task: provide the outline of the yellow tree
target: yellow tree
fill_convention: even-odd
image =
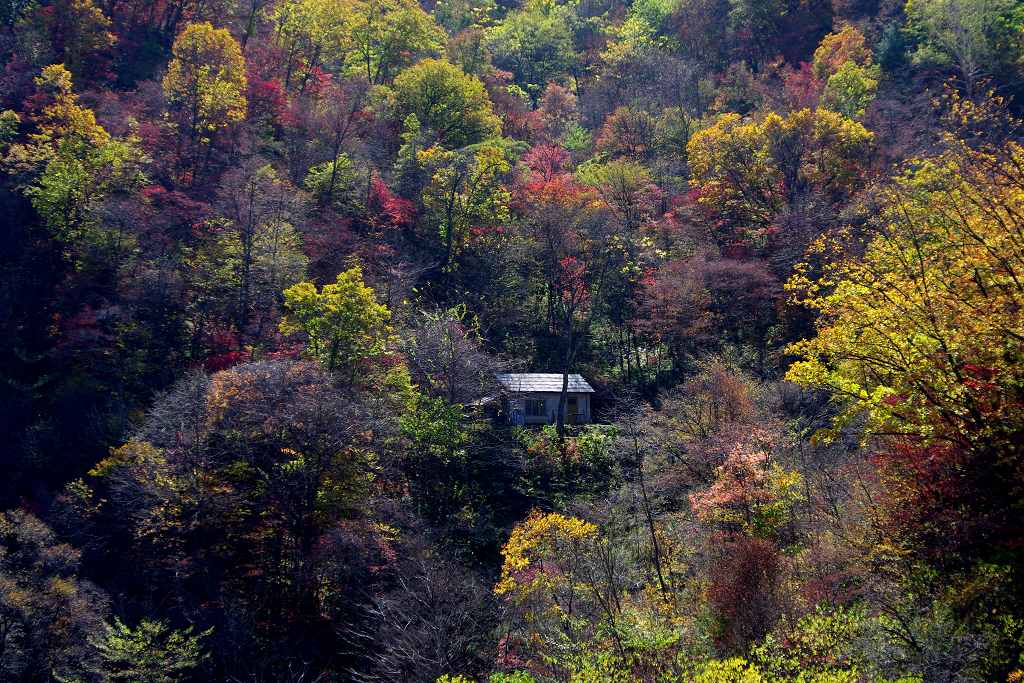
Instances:
[[[281,332],[285,334],[304,333],[307,341],[307,353],[320,361],[329,372],[347,371],[353,379],[358,366],[365,359],[384,353],[391,331],[389,324],[391,313],[386,306],[377,302],[374,291],[364,283],[361,268],[357,265],[339,274],[335,283],[324,285],[320,290],[312,282],[301,282],[284,291],[286,313],[280,324]]]
[[[207,22],[189,25],[175,40],[172,49],[173,56],[163,81],[163,89],[173,119],[178,128],[178,158],[183,158],[186,146],[191,157],[190,172],[193,177],[198,169],[200,151],[210,145],[216,135],[233,124],[244,120],[247,112],[245,62],[239,45],[227,29],[217,29]]]
[[[901,499],[921,509],[943,495],[953,498],[942,505],[963,506],[950,527],[937,526],[930,531],[945,545],[957,534],[977,552],[991,552],[986,539],[997,538],[1007,544],[1020,537],[1018,521],[1024,498],[1024,203],[1024,147],[1013,141],[987,142],[978,135],[971,145],[949,134],[944,152],[935,158],[915,161],[882,192],[877,229],[862,258],[843,258],[836,243],[818,245],[833,261],[820,278],[812,278],[805,267],[788,284],[796,299],[820,314],[816,335],[788,348],[799,359],[789,370],[788,379],[831,392],[842,408],[835,427],[847,425],[855,418],[865,417],[867,433],[886,437],[901,461],[898,474],[913,485],[900,487]],[[955,103],[954,119],[975,123],[985,114],[972,105]]]
[[[711,126],[694,134],[687,147],[693,186],[700,191],[699,202],[722,227],[755,244],[764,244],[779,230],[782,220],[821,204],[838,205],[863,186],[873,135],[860,124],[832,111],[804,109],[784,116],[772,112],[760,119],[746,120],[734,113],[724,114]]]
[[[601,604],[609,610],[615,610],[614,603],[598,585],[594,564],[595,552],[602,541],[596,525],[577,518],[556,513],[544,514],[535,510],[528,518],[514,527],[508,541],[502,549],[503,561],[500,580],[494,588],[494,593],[504,601],[509,633],[502,646],[505,650],[514,650],[523,643],[523,653],[505,652],[501,655],[528,654],[543,661],[562,650],[567,642],[586,638],[586,633],[601,620]]]
[[[36,79],[37,101],[43,102],[41,108],[30,116],[37,130],[28,136],[27,143],[12,144],[3,160],[4,168],[16,176],[33,206],[56,238],[66,242],[103,247],[112,245],[119,240],[109,240],[95,212],[104,199],[113,193],[134,189],[143,179],[140,166],[143,157],[134,138],[115,139],[98,123],[92,110],[82,106],[74,92],[71,73],[61,64],[45,67]]]
[[[356,0],[284,0],[275,9],[272,16],[277,27],[276,40],[285,52],[286,66],[284,86],[290,90],[297,81],[299,93],[303,92],[314,71],[326,64],[342,65],[350,59],[355,46],[352,33],[356,17]],[[296,69],[299,73],[299,78],[296,82]]]

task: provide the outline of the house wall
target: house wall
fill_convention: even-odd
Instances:
[[[512,421],[513,411],[518,409],[524,417],[524,423],[529,424],[552,424],[556,422],[555,418],[559,402],[560,393],[554,392],[530,392],[519,394],[514,397],[509,397],[507,409],[510,423]],[[578,402],[578,423],[591,423],[591,417],[590,394],[568,392],[567,397],[567,404],[569,398],[576,398]],[[526,416],[525,403],[527,399],[543,399],[545,403],[545,413],[544,417],[536,416]]]

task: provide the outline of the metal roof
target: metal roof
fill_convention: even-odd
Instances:
[[[550,392],[559,393],[562,389],[563,377],[562,373],[504,373],[496,375],[497,380],[506,390],[519,393],[528,392]],[[568,393],[594,393],[593,389],[581,375],[573,373],[568,375]]]

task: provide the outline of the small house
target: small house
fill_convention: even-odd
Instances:
[[[501,386],[506,417],[510,424],[555,424],[563,383],[563,373],[503,373],[495,376]],[[595,391],[580,374],[569,374],[566,401],[565,424],[582,424],[591,422],[591,396]]]

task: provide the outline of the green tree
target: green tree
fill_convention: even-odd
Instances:
[[[227,172],[218,187],[216,206],[220,217],[211,223],[212,237],[205,246],[211,250],[212,265],[228,278],[220,283],[233,293],[234,303],[230,306],[238,330],[246,335],[252,319],[257,321],[256,338],[260,336],[263,325],[280,304],[281,291],[304,277],[308,260],[301,250],[301,239],[295,227],[308,204],[308,197],[279,175],[272,166],[257,161]]]
[[[325,285],[320,291],[312,282],[301,282],[284,291],[286,314],[279,325],[283,334],[305,333],[307,341],[307,353],[320,361],[330,373],[345,371],[353,379],[359,362],[384,352],[391,331],[388,322],[391,316],[387,307],[377,302],[373,289],[364,284],[361,268],[357,265],[339,274],[335,283]]]
[[[908,31],[920,41],[911,58],[917,63],[953,67],[959,75],[969,96],[973,95],[979,80],[1006,68],[1019,69],[1024,52],[1024,7],[1014,0],[909,0],[905,7]]]
[[[493,113],[491,104],[483,84],[479,79],[464,72],[458,67],[444,60],[426,59],[402,72],[394,81],[396,119],[405,121],[410,114],[415,115],[420,126],[429,129],[436,143],[452,150],[497,136],[501,129],[500,119]]]
[[[106,624],[104,634],[90,641],[99,654],[100,664],[97,671],[105,681],[124,681],[132,683],[177,683],[189,679],[190,675],[209,656],[202,651],[202,641],[213,632],[212,628],[194,635],[192,626],[178,631],[161,622],[144,619],[133,629],[115,617],[114,624]]]
[[[874,99],[877,91],[880,74],[879,67],[872,65],[862,66],[848,60],[842,64],[836,72],[829,77],[821,98],[821,106],[841,114],[853,120],[863,116],[867,107]]]
[[[454,152],[435,146],[420,153],[417,158],[425,168],[433,170],[431,179],[423,191],[423,201],[432,222],[436,224],[445,250],[444,266],[447,271],[453,268],[455,260],[468,245],[471,238],[471,228],[502,227],[510,218],[509,204],[511,196],[501,183],[512,169],[504,148],[496,144],[483,144],[462,152]]]
[[[351,215],[365,208],[357,184],[359,179],[355,167],[346,153],[340,153],[336,159],[311,166],[303,183],[320,207],[328,207],[343,214]]]
[[[452,36],[470,28],[478,29],[493,24],[497,6],[494,0],[475,1],[471,0],[439,0],[435,5],[433,12],[436,21]]]
[[[71,245],[104,249],[122,250],[115,233],[106,230],[97,212],[105,199],[117,193],[127,193],[137,188],[145,179],[140,169],[143,158],[136,138],[114,139],[96,120],[93,111],[82,106],[72,88],[72,75],[62,64],[47,66],[36,80],[37,96],[44,104],[32,117],[37,130],[28,136],[28,142],[11,145],[3,161],[4,167],[23,181],[24,192],[55,238]]]
[[[284,85],[288,90],[297,84],[298,92],[303,93],[317,69],[360,77],[370,84],[389,83],[396,73],[421,58],[440,54],[443,50],[445,38],[443,31],[416,2],[409,0],[286,0],[275,7],[272,16],[277,26],[276,39],[285,52],[286,67]]]
[[[401,433],[409,443],[405,465],[417,510],[434,524],[451,524],[454,516],[459,514],[469,503],[469,492],[465,480],[467,455],[471,434],[462,404],[449,404],[444,399],[418,395],[411,410],[400,418]]]
[[[353,52],[351,61],[353,70],[359,70],[370,83],[376,84],[390,82],[396,72],[412,63],[419,57],[435,55],[442,51],[445,38],[444,32],[415,0],[366,0],[355,5],[352,18],[352,28]]]
[[[352,32],[356,17],[356,0],[285,0],[274,7],[272,16],[277,28],[275,36],[277,43],[284,51],[285,67],[284,86],[287,91],[297,82],[299,94],[304,91],[315,70],[328,63],[338,70],[352,57],[355,46]],[[296,79],[297,69],[301,77]]]
[[[550,80],[566,72],[576,60],[570,27],[572,14],[569,6],[543,0],[532,0],[521,9],[510,13],[501,23],[489,30],[488,41],[496,65],[512,72],[516,82],[531,98],[535,105]]]

